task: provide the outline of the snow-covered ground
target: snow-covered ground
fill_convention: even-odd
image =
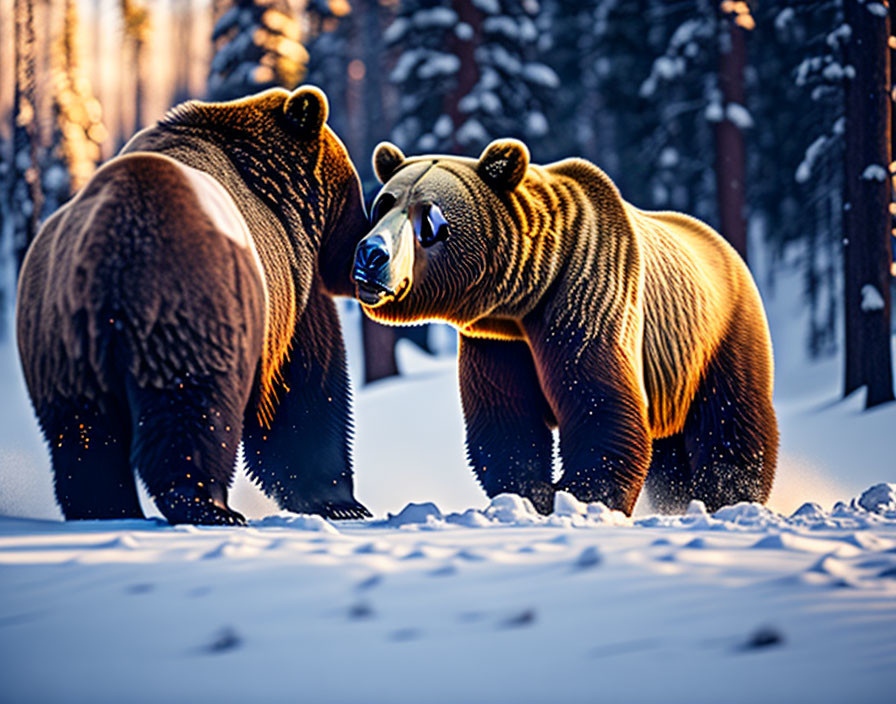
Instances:
[[[238,480],[231,503],[253,519],[250,528],[173,528],[156,521],[62,523],[53,500],[48,460],[24,393],[12,343],[0,344],[0,702],[247,701],[367,702],[724,701],[890,701],[896,670],[896,487],[881,487],[861,504],[852,500],[873,484],[896,481],[892,429],[896,427],[896,406],[862,413],[860,397],[838,402],[839,362],[808,364],[802,359],[797,297],[781,294],[769,302],[777,359],[777,401],[782,443],[777,481],[768,509],[746,504],[707,516],[696,503],[685,517],[656,517],[642,501],[634,520],[560,496],[554,516],[541,519],[513,496],[487,501],[466,466],[454,361],[450,354],[432,359],[403,343],[398,351],[406,376],[356,391],[356,493],[378,519],[344,524],[282,514],[243,478]],[[353,370],[358,370],[357,310],[344,316]]]

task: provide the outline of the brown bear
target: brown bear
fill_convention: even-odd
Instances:
[[[681,510],[692,497],[703,500],[710,510],[736,501],[766,501],[774,478],[778,436],[772,401],[773,368],[770,335],[758,291],[744,262],[720,236],[704,223],[680,213],[642,211],[625,202],[610,179],[592,163],[573,158],[542,167],[530,164],[526,146],[512,139],[490,144],[478,160],[448,156],[405,157],[394,144],[379,144],[372,160],[382,188],[371,210],[373,229],[357,246],[352,277],[367,315],[391,325],[441,319],[460,331],[459,373],[470,463],[488,496],[509,491],[530,498],[541,512],[550,512],[557,489],[630,513],[645,482],[654,507],[664,511]],[[558,428],[563,474],[559,482],[552,482],[553,428]]]
[[[17,308],[18,345],[29,393],[51,451],[56,497],[67,519],[143,517],[133,476],[136,470],[164,516],[172,523],[233,524],[244,520],[226,504],[241,438],[250,475],[283,508],[341,519],[370,515],[354,498],[350,452],[350,400],[343,340],[331,293],[350,294],[349,267],[354,244],[367,228],[358,176],[342,143],[326,125],[327,98],[315,87],[302,87],[292,93],[278,88],[229,103],[188,102],[172,110],[163,120],[137,134],[77,195],[46,222],[29,249],[20,274]]]

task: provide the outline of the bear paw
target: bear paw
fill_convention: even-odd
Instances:
[[[216,501],[208,494],[203,493],[193,486],[176,486],[159,496],[155,497],[156,504],[170,524],[227,525],[246,526],[246,520],[243,515]]]
[[[317,512],[329,519],[342,520],[372,518],[372,513],[364,506],[355,500],[335,502],[327,502],[320,507]]]
[[[551,484],[546,482],[533,482],[527,489],[524,496],[530,500],[537,511],[543,515],[548,515],[553,512],[554,504],[554,496],[556,492],[556,488]]]

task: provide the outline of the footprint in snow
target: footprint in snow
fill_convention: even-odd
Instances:
[[[372,618],[374,615],[374,611],[371,605],[365,602],[359,602],[349,607],[348,614],[349,619],[354,620],[364,620]]]
[[[210,643],[203,648],[204,652],[211,654],[221,654],[238,648],[244,643],[242,638],[231,626],[225,626],[216,633]]]
[[[533,625],[536,620],[536,611],[531,608],[522,611],[507,618],[500,622],[499,626],[504,629],[526,627]]]
[[[783,634],[775,628],[770,626],[764,626],[757,629],[749,636],[747,640],[739,645],[736,649],[737,652],[746,652],[764,649],[770,647],[783,645],[785,641]]]
[[[421,630],[414,628],[402,628],[392,631],[389,635],[389,639],[395,642],[405,642],[418,639],[421,635]]]

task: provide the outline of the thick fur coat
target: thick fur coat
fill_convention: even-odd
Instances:
[[[67,518],[142,517],[134,480],[135,469],[170,522],[230,523],[242,520],[226,503],[241,438],[251,476],[284,508],[334,517],[361,517],[367,511],[353,499],[350,447],[350,402],[343,344],[336,311],[328,292],[345,293],[351,248],[365,227],[359,180],[343,145],[326,125],[327,103],[321,91],[307,86],[292,93],[277,89],[231,103],[187,103],[136,136],[81,191],[46,222],[28,251],[20,277],[17,311],[18,342],[25,378],[51,452],[57,498]]]
[[[460,332],[459,370],[469,458],[486,493],[515,492],[532,499],[539,511],[548,512],[558,488],[630,513],[646,481],[653,504],[660,510],[681,510],[692,497],[703,500],[710,509],[741,500],[766,501],[774,477],[778,434],[772,403],[772,349],[763,307],[748,269],[732,247],[707,225],[682,213],[641,211],[625,201],[607,175],[586,160],[570,159],[542,167],[530,164],[525,146],[511,139],[492,143],[478,160],[446,156],[406,157],[392,144],[378,146],[373,166],[384,185],[372,209],[373,229],[357,247],[353,275],[366,314],[382,322],[398,324],[434,319],[452,323]],[[563,475],[557,483],[552,479],[552,428],[559,427]]]

